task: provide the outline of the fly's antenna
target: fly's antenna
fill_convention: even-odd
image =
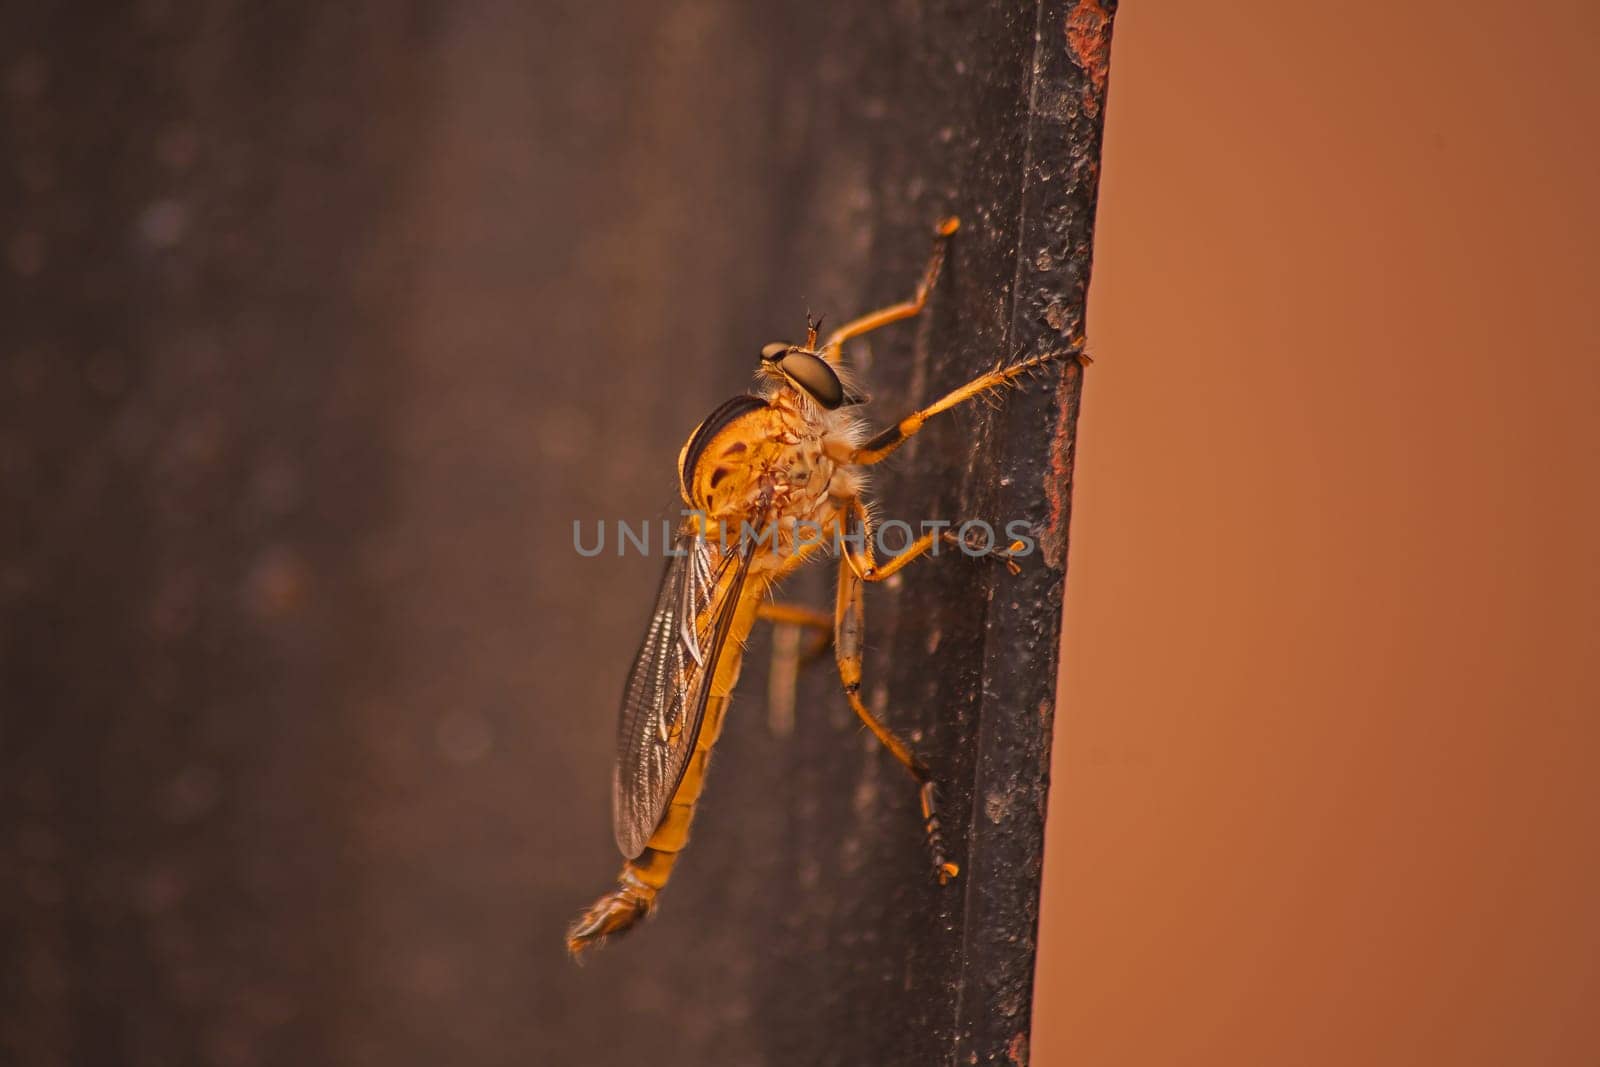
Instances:
[[[825,316],[818,316],[814,319],[809,308],[806,315],[807,323],[807,333],[806,350],[815,352],[818,338]]]

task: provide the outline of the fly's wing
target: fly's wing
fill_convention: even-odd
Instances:
[[[679,536],[665,572],[645,636],[624,690],[618,734],[613,796],[614,834],[623,856],[637,858],[665,814],[695,746],[710,690],[749,567],[750,552],[742,548],[718,549],[686,528]]]

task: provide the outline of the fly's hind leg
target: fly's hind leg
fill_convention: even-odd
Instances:
[[[827,612],[802,605],[782,602],[767,602],[757,608],[757,618],[777,624],[789,624],[798,629],[811,629],[824,639],[822,647],[826,647],[827,640],[831,640],[834,620]]]
[[[830,613],[802,605],[769,601],[757,608],[757,617],[774,623],[771,663],[768,675],[767,713],[769,730],[776,736],[786,737],[792,734],[795,720],[796,693],[800,669],[821,656],[832,642],[834,621]],[[811,647],[801,651],[801,632],[808,629],[816,635]]]
[[[831,613],[804,605],[780,602],[769,602],[761,605],[757,610],[757,618],[774,623],[776,632],[790,635],[797,650],[799,633],[803,630],[813,631],[815,639],[811,647],[799,654],[797,665],[808,665],[826,652],[833,639],[834,621]]]
[[[864,624],[863,581],[847,557],[840,562],[835,625],[835,650],[842,685],[851,708],[878,740],[916,780],[928,847],[936,876],[942,886],[959,874],[959,867],[948,859],[935,802],[935,787],[927,767],[904,742],[873,715],[861,698],[863,628]]]
[[[922,311],[941,271],[949,240],[959,229],[959,218],[950,215],[936,226],[934,248],[922,279],[911,299],[870,313],[845,324],[828,335],[817,354],[830,363],[838,363],[842,345],[849,340],[893,323],[916,316]],[[808,343],[816,343],[813,336]]]

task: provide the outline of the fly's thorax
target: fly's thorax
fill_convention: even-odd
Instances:
[[[826,410],[796,395],[792,389],[784,389],[772,397],[772,406],[782,412],[784,428],[778,439],[786,448],[776,461],[777,498],[775,516],[781,520],[802,520],[826,525],[832,514],[834,500],[853,495],[859,480],[848,460],[864,435],[861,421],[846,410]]]
[[[732,484],[728,479],[750,465],[753,450],[762,441],[764,424],[770,418],[766,399],[742,394],[721,405],[697,426],[680,451],[678,462],[681,496],[686,505],[703,513],[712,513],[709,502],[729,494]]]
[[[797,564],[806,544],[828,544],[864,485],[864,474],[848,461],[865,432],[859,419],[846,410],[826,410],[784,388],[759,396],[739,396],[723,404],[698,426],[679,455],[679,473],[683,498],[707,540],[731,547],[747,536],[755,549],[750,573],[780,576]]]
[[[742,516],[754,502],[771,495],[771,472],[783,447],[779,439],[783,430],[781,417],[758,398],[739,398],[720,408],[695,431],[680,456],[680,483],[685,503],[694,510],[714,519],[728,519]]]
[[[806,517],[825,493],[837,465],[825,449],[824,428],[790,405],[757,397],[737,397],[721,406],[696,428],[679,456],[680,487],[686,506],[715,520],[750,521],[755,524],[787,517]]]

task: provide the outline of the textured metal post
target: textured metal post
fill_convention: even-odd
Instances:
[[[949,1064],[1025,1062],[1079,367],[1065,359],[1002,398],[938,420],[875,475],[883,517],[1028,523],[1040,547],[1019,577],[948,551],[867,592],[865,698],[924,755],[939,783],[960,880],[942,889],[930,877],[911,783],[851,716],[828,664],[803,672],[792,721],[766,714],[766,633],[758,633],[711,774],[694,837],[656,919],[578,970],[564,956],[562,928],[615,872],[606,800],[616,700],[660,560],[575,553],[571,523],[668,515],[677,446],[699,418],[746,385],[763,342],[801,337],[808,308],[834,320],[905,298],[922,267],[933,222],[952,212],[964,221],[928,314],[851,346],[881,426],[1007,357],[1069,346],[1082,332],[1112,5],[707,0],[564,8],[493,2],[260,6],[175,0],[122,7],[13,5],[0,14],[0,840],[0,1061],[120,1064]],[[830,602],[821,568],[791,585],[794,598]]]
[[[925,876],[911,799],[902,775],[851,719],[825,670],[806,682],[795,736],[780,745],[743,733],[728,742],[722,791],[751,793],[732,804],[747,827],[758,804],[786,806],[776,863],[744,854],[732,912],[753,916],[771,955],[756,970],[765,994],[755,1007],[773,1063],[1026,1063],[1076,420],[1083,369],[1069,357],[1005,397],[997,409],[964,412],[930,425],[876,481],[884,518],[1025,521],[1041,548],[1018,577],[955,555],[916,565],[895,586],[868,590],[865,692],[875,710],[914,738],[938,778],[963,878],[942,890]],[[800,291],[823,311],[847,313],[898,297],[914,273],[930,221],[946,210],[962,214],[964,226],[927,320],[873,337],[854,350],[874,397],[871,418],[884,423],[1005,358],[1071,347],[1083,334],[1114,4],[1045,2],[1026,11],[929,9],[889,17],[879,8],[840,27],[847,47],[830,52],[821,66],[826,104],[814,104],[795,202]],[[705,848],[727,831],[712,799]],[[763,797],[758,782],[784,782]]]
[[[1040,535],[1042,559],[1013,583],[997,578],[987,620],[969,838],[969,885],[965,908],[955,1062],[1026,1062],[1053,722],[1076,425],[1082,386],[1082,365],[1069,359],[1051,379],[1054,391],[1016,397],[1003,418],[995,446],[1001,460],[995,494],[999,515],[1027,518]],[[1033,63],[1026,154],[1023,160],[1016,285],[1011,294],[1010,347],[1027,353],[1060,348],[1084,333],[1112,13],[1095,0],[1042,4]]]

